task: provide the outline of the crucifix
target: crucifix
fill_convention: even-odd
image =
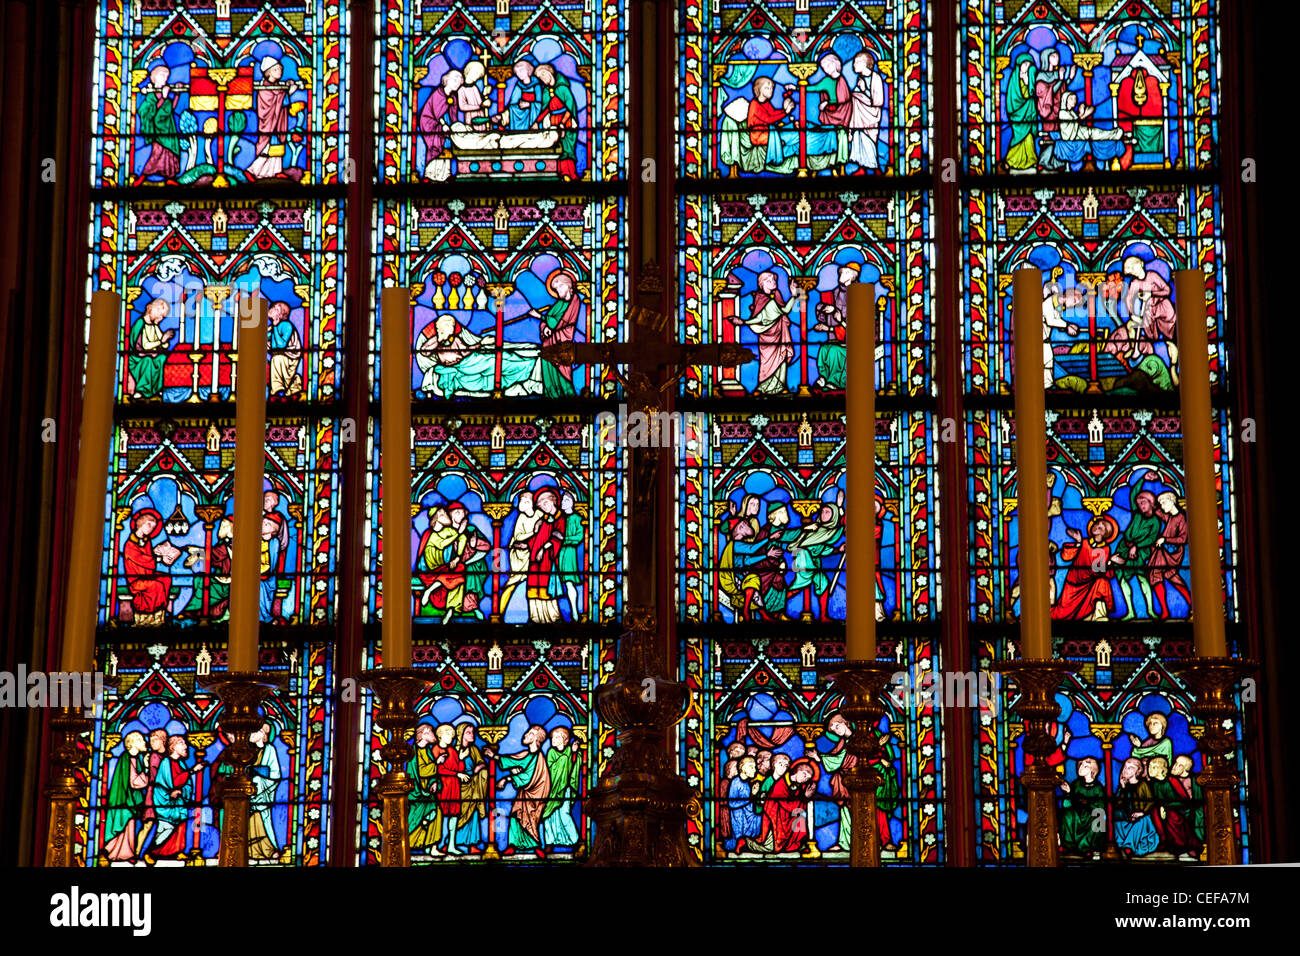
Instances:
[[[618,744],[600,780],[588,797],[587,809],[597,828],[590,862],[598,866],[696,865],[696,859],[686,840],[686,825],[695,793],[676,772],[667,733],[681,720],[689,700],[685,684],[669,678],[659,643],[655,599],[658,584],[654,558],[656,529],[673,519],[660,505],[655,489],[663,445],[674,441],[671,427],[649,446],[628,448],[630,499],[626,559],[638,572],[628,576],[624,624],[614,669],[596,691],[598,712],[617,732]],[[649,417],[660,415],[672,405],[671,388],[691,366],[734,366],[756,360],[750,349],[733,343],[682,344],[640,337],[633,343],[561,343],[543,348],[541,357],[558,365],[601,364],[609,367],[625,391],[627,404]]]

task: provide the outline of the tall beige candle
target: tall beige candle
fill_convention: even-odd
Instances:
[[[65,616],[60,668],[66,672],[88,672],[94,668],[94,648],[100,586],[109,463],[112,450],[115,363],[122,318],[120,295],[110,291],[97,291],[92,294],[73,517],[73,535],[66,587]]]
[[[382,402],[383,568],[382,664],[386,668],[406,668],[411,666],[411,630],[412,604],[410,503],[411,499],[411,402],[410,289],[385,288],[382,294],[381,394]]]
[[[1021,657],[1046,660],[1052,656],[1049,597],[1050,565],[1047,506],[1044,490],[1046,479],[1046,450],[1043,366],[1043,294],[1042,275],[1039,270],[1027,267],[1015,270],[1013,277],[1015,448],[1017,465],[1018,567],[1020,594],[1020,625]]]
[[[859,282],[850,286],[848,294],[846,408],[847,412],[846,517],[847,562],[846,658],[850,660],[875,660],[877,651],[875,606],[876,578],[875,525],[875,346],[876,337],[875,292],[873,284]]]
[[[236,403],[236,444],[234,470],[234,511],[229,610],[228,669],[233,672],[254,672],[258,670],[259,644],[261,560],[266,421],[267,345],[267,302],[259,295],[238,302],[235,321],[241,325],[237,357],[238,373]]]
[[[1183,435],[1183,450],[1195,652],[1200,657],[1228,657],[1223,602],[1223,579],[1219,539],[1212,438],[1214,430],[1211,402],[1204,274],[1198,269],[1177,270],[1175,282],[1179,355],[1179,386]]]

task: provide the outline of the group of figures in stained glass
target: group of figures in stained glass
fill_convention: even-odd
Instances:
[[[196,687],[196,679],[210,672],[217,658],[205,644],[177,646],[122,644],[110,656],[109,667],[120,683],[105,699],[102,719],[97,721],[91,752],[88,818],[78,842],[99,865],[216,865],[222,823],[217,781],[228,769],[224,755],[231,740],[219,729],[221,706],[214,696]],[[253,746],[251,811],[248,830],[250,862],[255,865],[319,863],[324,852],[324,782],[330,766],[329,696],[333,682],[331,656],[325,644],[309,644],[286,650],[269,668],[286,676],[289,690],[266,708],[264,722],[247,738]]]
[[[686,369],[681,397],[758,401],[711,412],[677,459],[679,672],[694,694],[679,734],[681,772],[703,797],[687,831],[698,856],[715,863],[846,859],[851,836],[844,776],[850,727],[815,668],[844,650],[795,629],[845,618],[845,493],[843,415],[769,400],[841,394],[847,382],[847,293],[855,281],[874,288],[878,391],[906,402],[934,393],[932,196],[924,190],[831,193],[794,189],[795,177],[919,175],[930,168],[932,10],[905,0],[719,0],[678,10],[678,138],[683,176],[764,181],[772,195],[688,191],[677,200],[679,340],[746,344],[756,360],[735,367]],[[127,679],[97,724],[84,841],[89,863],[212,863],[222,820],[212,790],[224,749],[216,701],[194,685],[212,664],[206,647],[136,646],[133,635],[198,634],[229,616],[233,426],[201,415],[154,419],[153,404],[230,402],[238,391],[239,307],[255,291],[269,301],[268,396],[299,417],[271,419],[263,499],[260,617],[266,625],[330,625],[335,618],[342,423],[298,410],[341,395],[342,341],[343,203],[290,197],[299,184],[343,182],[349,25],[346,5],[245,2],[199,6],[101,3],[95,185],[136,191],[94,207],[93,284],[124,295],[117,398],[129,412],[117,431],[101,593],[101,624],[118,629],[104,665]],[[616,378],[598,365],[563,365],[541,357],[546,345],[627,339],[624,200],[589,196],[573,183],[627,179],[625,4],[386,0],[378,6],[378,177],[386,183],[536,180],[537,197],[378,200],[374,234],[376,285],[413,288],[411,396],[428,400],[614,397]],[[415,861],[582,859],[592,833],[582,802],[614,744],[590,697],[614,657],[607,639],[533,640],[528,625],[617,624],[623,597],[623,457],[600,442],[588,418],[536,416],[517,404],[497,415],[416,418],[411,516],[413,615],[428,633],[416,656],[437,684],[419,704],[408,823]],[[1165,396],[1178,385],[1173,270],[1197,265],[1207,272],[1216,395],[1225,386],[1223,259],[1217,189],[1102,184],[968,192],[963,210],[965,391],[1007,393],[1011,385],[1011,271],[1025,263],[1043,270],[1043,386],[1080,400],[1048,424],[1052,617],[1066,622],[1184,619],[1189,615],[1180,423],[1154,412],[1094,413],[1086,396]],[[1217,28],[1211,0],[1044,4],[963,5],[965,164],[971,173],[1212,168],[1216,157]],[[1063,690],[1057,727],[1061,849],[1067,858],[1199,859],[1205,838],[1188,694],[1148,641],[1106,652],[1092,639],[1066,653],[1082,675]],[[886,861],[930,865],[945,859],[942,729],[949,720],[976,720],[981,860],[1007,862],[1023,854],[1022,745],[1004,693],[995,709],[949,711],[891,697],[883,720],[876,826]],[[255,733],[253,862],[312,865],[327,859],[334,649],[311,643],[277,660],[297,681]],[[930,627],[939,614],[937,461],[949,440],[928,411],[883,413],[877,423],[875,618]],[[972,621],[997,624],[1018,614],[1016,482],[1009,414],[967,413]],[[383,614],[379,434],[372,419],[365,617]],[[365,701],[361,860],[378,860],[380,732]],[[1229,615],[1236,615],[1229,425],[1216,423]],[[268,184],[267,198],[149,200],[149,188]],[[927,637],[882,641],[902,670],[935,671],[940,654]],[[520,625],[517,639],[482,643],[477,624]],[[730,639],[728,627],[749,624],[783,633]],[[380,328],[371,324],[368,355],[378,359]]]

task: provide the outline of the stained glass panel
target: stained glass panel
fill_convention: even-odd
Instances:
[[[1054,575],[1049,580],[1053,619],[1065,621],[1104,621],[1118,619],[1186,619],[1189,615],[1189,567],[1181,423],[1177,415],[1147,411],[1118,411],[1048,411],[1049,533]],[[1008,412],[969,412],[967,426],[971,536],[971,617],[979,621],[1004,621],[1018,614],[1019,591],[1015,576],[1018,548],[1018,526],[1014,511],[1020,494],[1014,464],[1014,419]],[[1220,541],[1224,556],[1226,614],[1236,618],[1236,526],[1232,489],[1231,430],[1226,416],[1220,414],[1214,436],[1220,515]]]
[[[109,511],[100,597],[100,621],[117,627],[212,624],[229,619],[235,432],[231,420],[181,418],[123,423],[117,428],[110,477]],[[267,428],[261,555],[260,620],[270,625],[332,623],[335,605],[340,440],[337,420],[271,419]]]
[[[106,655],[106,670],[120,682],[106,691],[103,717],[95,721],[91,739],[90,790],[84,828],[78,839],[90,866],[215,866],[220,843],[221,811],[215,787],[230,740],[219,728],[225,707],[214,694],[197,686],[195,679],[226,668],[225,649],[188,641],[172,645],[116,644]],[[257,752],[252,767],[254,793],[248,831],[250,865],[316,866],[328,860],[334,687],[333,652],[328,643],[263,644],[260,669],[287,678],[288,688],[263,705],[264,726],[249,736]]]
[[[620,341],[624,334],[622,303],[625,295],[622,199],[591,200],[560,198],[534,200],[454,200],[380,204],[381,258],[376,264],[381,286],[409,285],[414,300],[412,386],[416,398],[463,398],[541,396],[563,398],[577,395],[613,393],[613,376],[596,366],[559,366],[539,356],[542,346],[569,341]],[[378,330],[373,327],[375,356],[379,355]],[[372,376],[377,397],[379,376]]]
[[[484,621],[545,624],[616,621],[622,605],[623,532],[623,449],[598,447],[590,420],[577,416],[540,417],[475,415],[452,419],[416,417],[411,528],[415,620],[439,623]],[[368,613],[381,616],[382,496],[379,442],[373,442]]]
[[[1012,272],[1027,264],[1043,271],[1043,381],[1046,388],[1061,393],[1103,392],[1114,396],[1172,392],[1177,384],[1176,308],[1173,299],[1173,272],[1198,267],[1205,271],[1210,342],[1215,346],[1209,363],[1216,388],[1223,389],[1226,366],[1224,339],[1225,291],[1219,191],[1211,187],[1075,187],[1050,190],[968,193],[964,215],[966,283],[964,325],[967,352],[966,387],[972,391],[1009,393],[1012,379],[1011,310]]]
[[[232,186],[253,182],[324,183],[340,181],[339,165],[346,151],[346,5],[335,0],[304,2],[300,0],[180,0],[164,4],[103,0],[99,4],[92,184],[99,186],[205,185]]]
[[[845,427],[842,413],[785,413],[770,415],[717,414],[707,417],[698,441],[684,447],[678,479],[678,598],[680,619],[688,622],[764,620],[844,620],[846,600],[844,569]],[[919,412],[878,413],[876,431],[877,619],[924,620],[937,616],[938,560],[936,539],[937,484],[932,416]]]
[[[928,3],[908,0],[716,0],[685,5],[678,12],[680,162],[685,176],[702,177],[908,174],[923,172],[928,166],[930,143]]]
[[[969,170],[973,173],[1211,168],[1218,162],[1219,66],[1217,0],[1067,0],[1055,4],[1032,0],[998,0],[994,3],[962,3],[964,129]]]
[[[1206,818],[1203,792],[1194,777],[1204,768],[1198,741],[1204,729],[1189,716],[1193,697],[1171,666],[1193,654],[1189,640],[1112,636],[1098,639],[1066,640],[1057,654],[1075,670],[1056,697],[1061,716],[1048,727],[1058,746],[1048,760],[1059,776],[1058,824],[1062,863],[1079,863],[1117,852],[1122,859],[1149,863],[1204,860]],[[982,711],[977,732],[978,762],[976,792],[979,803],[979,862],[1023,862],[1025,842],[1024,796],[1015,779],[1024,768],[1023,725],[1008,709],[1019,696],[1013,682],[1001,681],[997,712]],[[1244,809],[1248,804],[1249,781],[1244,755],[1243,713],[1239,696],[1233,758],[1240,788],[1234,798]],[[991,662],[1014,658],[1005,639],[979,641],[976,654],[980,668],[987,671]],[[1252,858],[1244,811],[1237,811],[1236,832],[1246,863]]]
[[[681,675],[692,691],[691,708],[678,731],[684,777],[704,792],[700,812],[689,821],[688,839],[707,863],[824,861],[847,862],[851,829],[843,773],[846,759],[845,740],[852,730],[839,711],[843,698],[818,681],[817,664],[843,660],[843,642],[792,637],[688,639],[681,644]],[[935,702],[908,702],[901,694],[886,701],[887,712],[876,727],[882,738],[882,757],[877,766],[885,778],[877,793],[877,826],[885,862],[935,864],[943,861],[941,726]],[[897,660],[899,671],[918,676],[937,669],[936,650],[928,638],[881,642],[880,655]]]
[[[384,0],[381,6],[380,100],[383,180],[445,182],[450,180],[539,178],[601,181],[625,177],[626,67],[624,4],[615,0],[513,0],[502,2]]]
[[[930,206],[926,193],[865,195],[802,193],[796,196],[734,195],[683,198],[679,209],[680,339],[686,342],[739,342],[754,351],[759,361],[733,368],[691,369],[684,381],[684,393],[695,396],[785,395],[842,392],[846,379],[846,333],[847,287],[854,282],[872,282],[877,294],[877,383],[881,393],[919,395],[931,389],[931,280],[929,272]]]
[[[330,399],[338,394],[341,370],[341,273],[342,211],[337,201],[263,201],[233,198],[223,201],[103,203],[94,207],[93,287],[120,292],[125,303],[117,399],[128,402],[221,402],[233,400],[238,373],[239,302],[254,290],[268,300],[268,387],[271,401]]]
[[[596,781],[602,754],[614,741],[596,718],[593,696],[603,662],[612,661],[612,644],[564,639],[439,645],[414,648],[415,667],[427,670],[435,685],[416,704],[415,752],[406,770],[415,784],[407,816],[413,862],[558,861],[584,858],[593,834],[582,800]],[[362,864],[378,863],[382,837],[382,813],[375,787],[385,767],[379,755],[387,734],[374,723],[373,698],[367,694],[362,733]],[[379,655],[372,646],[365,666],[375,666]]]

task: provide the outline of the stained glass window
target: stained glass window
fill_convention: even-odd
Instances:
[[[507,861],[565,861],[580,857],[591,843],[592,825],[582,805],[613,738],[595,716],[593,692],[604,662],[611,659],[612,647],[561,638],[551,640],[447,643],[417,649],[415,666],[427,669],[438,681],[416,706],[415,752],[407,771],[415,785],[408,815],[413,863]],[[378,756],[387,734],[375,725],[368,701],[362,733],[364,759],[361,864],[377,863],[382,839],[380,804],[374,790],[383,768]],[[379,659],[372,647],[367,662]],[[534,782],[548,780],[545,792]]]
[[[329,400],[337,395],[342,373],[340,252],[342,248],[341,207],[336,201],[232,199],[212,201],[104,203],[95,210],[96,259],[93,265],[98,288],[118,291],[126,302],[117,398],[125,403],[214,403],[234,400],[238,371],[239,302],[254,292],[268,301],[269,397],[272,402]]]
[[[594,424],[577,416],[542,417],[477,415],[454,419],[420,417],[415,420],[412,519],[413,586],[416,622],[442,623],[503,622],[510,624],[609,623],[616,621],[622,606],[623,529],[623,449],[605,449],[596,438]],[[383,615],[378,556],[382,557],[382,491],[378,442],[374,442],[375,493],[371,497],[370,614]],[[539,566],[538,557],[553,536],[561,546]]]
[[[926,3],[897,0],[788,0],[772,3],[726,0],[685,5],[679,14],[679,134],[682,165],[686,176],[703,177],[909,174],[923,171],[928,165],[930,109]]]
[[[1153,2],[1079,2],[1050,4],[1029,0],[997,0],[993,3],[962,4],[961,32],[966,56],[961,73],[967,165],[972,173],[1013,172],[1118,171],[1214,167],[1218,154],[1219,74],[1217,0],[1157,0]]]
[[[411,288],[414,302],[412,387],[415,399],[497,398],[599,396],[613,391],[613,378],[597,367],[557,365],[541,357],[541,347],[567,341],[619,341],[624,339],[621,264],[623,252],[622,200],[588,200],[576,196],[531,201],[452,199],[380,204],[382,243],[377,269],[382,286],[401,284]],[[378,327],[373,327],[375,355],[379,349]],[[377,396],[379,377],[372,377]]]
[[[1189,717],[1192,696],[1172,667],[1192,655],[1191,642],[1137,633],[1131,636],[1068,639],[1058,653],[1075,673],[1056,695],[1061,714],[1050,727],[1057,747],[1048,760],[1062,777],[1058,802],[1058,828],[1062,858],[1065,863],[1099,860],[1102,854],[1144,862],[1193,862],[1201,858],[1206,835],[1204,796],[1195,776],[1204,768],[1198,742],[1202,729]],[[979,805],[979,861],[989,863],[1023,860],[1026,839],[1023,795],[1014,782],[1024,766],[1024,727],[1007,709],[1018,694],[1013,682],[1003,682],[995,706],[981,716],[977,733],[978,763],[976,794]],[[1248,774],[1244,758],[1245,726],[1236,720],[1234,760],[1240,786],[1233,798],[1248,807]],[[981,641],[975,652],[980,668],[1015,657],[1005,638]],[[1245,863],[1252,857],[1244,812],[1235,824]]]
[[[77,836],[89,863],[114,866],[147,865],[215,865],[221,838],[221,809],[215,792],[230,739],[219,729],[225,705],[196,681],[225,666],[225,651],[189,639],[173,644],[117,642],[107,657],[106,671],[119,682],[108,691],[90,743],[89,799],[83,832]],[[332,838],[329,831],[334,704],[334,654],[329,644],[311,641],[263,645],[259,668],[287,679],[287,689],[263,709],[264,725],[249,737],[256,749],[253,772],[257,790],[249,825],[249,865],[318,865],[328,859]]]
[[[1057,695],[1058,830],[1066,863],[1115,855],[1152,862],[1200,859],[1204,837],[1200,734],[1176,663],[1192,653],[1174,271],[1199,267],[1206,276],[1220,528],[1230,648],[1245,655],[1247,571],[1239,526],[1238,311],[1220,151],[1220,5],[1213,0],[928,3],[924,0],[709,0],[675,5],[670,35],[641,48],[641,22],[621,0],[380,0],[360,26],[342,1],[99,2],[92,125],[89,286],[122,294],[114,436],[101,569],[98,667],[120,679],[92,736],[81,844],[87,865],[213,863],[221,825],[212,786],[222,763],[221,705],[200,680],[225,666],[236,395],[242,389],[238,305],[255,291],[271,304],[261,580],[262,666],[289,678],[255,735],[261,792],[252,821],[254,865],[378,864],[383,822],[376,787],[386,765],[372,695],[335,711],[341,680],[382,663],[381,291],[411,288],[412,487],[409,499],[416,666],[434,682],[418,703],[408,824],[415,863],[584,861],[597,832],[583,804],[616,744],[595,710],[596,689],[615,665],[629,573],[666,558],[672,571],[672,670],[692,693],[673,743],[678,770],[695,791],[687,841],[704,864],[846,864],[851,833],[845,778],[849,724],[818,668],[844,659],[848,509],[875,509],[877,655],[899,671],[881,720],[877,832],[888,865],[1024,861],[1023,724],[1011,709],[1019,690],[991,667],[1017,655],[1019,600],[1011,276],[1023,264],[1042,269],[1048,470],[1055,651],[1076,669]],[[548,344],[628,342],[634,299],[668,261],[677,342],[743,344],[755,359],[732,367],[688,367],[671,391],[684,426],[660,476],[676,498],[673,526],[629,555],[629,453],[597,418],[623,398],[618,367],[544,359]],[[869,282],[876,302],[875,501],[855,503],[845,483],[848,289]],[[634,221],[657,173],[630,151],[653,136],[628,126],[649,94],[674,105],[674,183],[657,236]],[[1245,751],[1255,727],[1237,720],[1238,837],[1257,841]],[[978,694],[955,703],[916,690],[976,678]],[[635,70],[654,56],[674,91],[642,89]],[[358,26],[373,44],[374,70],[359,76]],[[353,159],[369,148],[374,181],[360,183]],[[334,740],[351,740],[357,760],[334,760]],[[168,809],[145,817],[141,786]]]
[[[767,361],[731,368],[692,370],[683,384],[687,396],[720,396],[842,393],[845,384],[847,289],[853,282],[871,282],[877,293],[877,359],[881,390],[887,394],[922,394],[930,388],[932,327],[928,275],[924,267],[930,232],[930,207],[925,194],[800,194],[796,196],[728,195],[683,198],[679,217],[681,286],[679,333],[683,341],[735,342],[754,347],[781,337],[783,360],[770,349],[760,349]]]
[[[625,176],[624,4],[537,0],[486,3],[416,0],[381,0],[383,180],[445,183],[465,179],[613,180]]]
[[[1052,617],[1059,621],[1184,620],[1190,618],[1189,577],[1181,424],[1178,416],[1137,409],[1120,413],[1058,410],[1048,412],[1049,538],[1054,570],[1051,586]],[[971,615],[977,621],[1002,621],[1018,616],[1019,590],[1015,580],[1018,529],[1014,514],[1021,493],[1014,467],[1014,420],[1005,413],[972,412],[968,421],[971,516]],[[1234,575],[1236,544],[1232,508],[1231,436],[1228,422],[1221,417],[1215,437],[1220,501],[1220,545],[1224,553],[1226,615],[1236,617]]]
[[[95,131],[92,183],[108,188],[150,185],[236,186],[255,182],[324,183],[338,182],[347,126],[343,97],[347,81],[345,4],[332,0],[317,2],[250,0],[195,4],[149,3],[103,0],[99,5]]]
[[[1173,271],[1200,267],[1206,274],[1211,342],[1216,343],[1210,371],[1220,390],[1225,383],[1223,248],[1218,190],[1212,187],[1154,187],[1131,185],[968,193],[964,210],[966,303],[964,332],[968,350],[966,388],[973,392],[1009,393],[1011,384],[1011,272],[1026,264],[1043,273],[1044,386],[1053,392],[1126,396],[1177,391],[1176,314],[1172,299]]]
[[[93,734],[85,861],[91,865],[212,865],[219,845],[220,805],[215,795],[230,740],[220,730],[223,705],[202,680],[225,667],[233,530],[234,401],[249,384],[241,371],[239,308],[254,293],[267,300],[269,327],[265,388],[270,402],[265,443],[260,586],[261,668],[287,677],[288,689],[263,706],[264,725],[248,738],[257,749],[250,857],[258,865],[318,865],[330,859],[337,615],[343,547],[344,451],[356,437],[356,423],[340,415],[345,382],[344,285],[348,260],[346,168],[349,33],[345,4],[329,2],[131,3],[104,0],[98,20],[90,243],[90,288],[121,294],[114,437],[101,569],[99,667],[120,679]]]

